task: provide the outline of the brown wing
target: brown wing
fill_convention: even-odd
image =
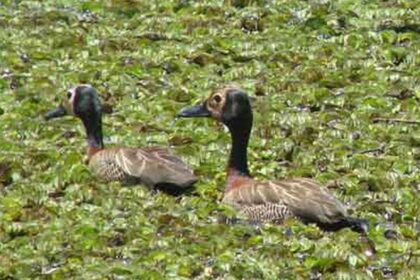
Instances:
[[[140,182],[148,186],[154,186],[166,184],[173,185],[184,188],[192,186],[197,180],[192,171],[184,162],[166,150],[156,148],[146,149],[122,148],[106,149],[98,153],[91,159],[90,164],[91,168],[101,177],[109,181],[114,180],[133,182]]]
[[[347,216],[346,210],[342,203],[325,188],[313,180],[305,178],[296,178],[272,183],[274,189],[276,189],[279,196],[284,197],[285,204],[289,207],[290,211],[297,217],[307,222],[324,223],[326,224],[339,222]]]
[[[187,170],[191,173],[192,173],[192,169],[184,162],[178,157],[174,155],[167,149],[162,148],[158,147],[149,147],[147,148],[142,150],[150,154],[154,154],[156,156],[160,158],[164,161],[169,162],[174,165],[183,170]]]
[[[302,178],[297,178],[278,181],[258,182],[253,180],[246,185],[232,190],[225,194],[223,201],[243,210],[247,207],[256,207],[262,205],[268,205],[272,204],[281,205],[285,205],[292,215],[297,217],[306,222],[323,223],[332,223],[337,222],[347,216],[346,211],[341,203],[325,189],[313,180]]]

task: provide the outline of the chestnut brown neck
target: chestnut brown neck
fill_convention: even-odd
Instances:
[[[87,151],[88,160],[90,160],[95,154],[103,149],[104,148],[100,148],[88,146]]]
[[[226,183],[225,190],[226,193],[237,188],[239,188],[245,186],[250,180],[254,180],[249,175],[245,175],[232,168],[228,168],[227,173],[227,179]]]

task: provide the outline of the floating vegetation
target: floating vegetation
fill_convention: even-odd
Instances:
[[[165,1],[7,1],[0,2],[0,129],[0,279],[48,278],[127,279],[358,279],[372,278],[415,279],[420,274],[419,223],[420,161],[419,4],[410,0],[388,1],[267,1]],[[225,182],[224,164],[230,143],[229,136],[214,129],[215,124],[207,120],[173,120],[180,108],[203,99],[214,89],[226,83],[237,83],[251,95],[255,115],[253,135],[250,145],[250,169],[259,180],[300,176],[311,177],[328,186],[340,200],[346,202],[352,216],[362,217],[370,221],[368,237],[375,244],[376,252],[369,251],[358,235],[348,230],[332,233],[321,232],[317,227],[291,220],[281,226],[271,225],[226,224],[219,222],[236,214],[220,203]],[[105,107],[104,124],[104,142],[108,147],[123,143],[126,147],[169,146],[193,167],[200,180],[191,194],[175,197],[139,186],[131,187],[97,181],[84,162],[85,145],[83,126],[72,118],[45,123],[43,114],[57,103],[67,89],[79,83],[88,83],[97,88]]]

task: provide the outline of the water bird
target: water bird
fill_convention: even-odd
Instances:
[[[227,169],[227,178],[222,202],[231,206],[249,221],[258,223],[262,222],[281,223],[289,217],[295,217],[305,223],[314,223],[323,230],[334,231],[347,227],[354,231],[365,234],[367,230],[367,221],[349,216],[343,204],[324,187],[312,179],[308,178],[293,178],[274,181],[258,181],[251,176],[248,168],[247,153],[247,148],[253,123],[253,114],[249,97],[243,90],[236,86],[228,85],[214,92],[203,102],[198,105],[182,109],[176,116],[180,118],[209,117],[224,124],[230,132],[232,143]]]
[[[69,115],[80,118],[85,128],[87,136],[87,154],[90,168],[97,177],[106,181],[119,181],[125,184],[142,184],[148,187],[164,190],[169,193],[177,193],[183,189],[190,189],[197,180],[191,168],[179,158],[166,149],[158,147],[138,148],[128,148],[124,147],[104,148],[102,129],[102,114],[101,103],[98,95],[96,89],[89,85],[83,84],[69,89],[63,98],[61,103],[57,108],[50,111],[45,114],[45,119],[48,120]]]

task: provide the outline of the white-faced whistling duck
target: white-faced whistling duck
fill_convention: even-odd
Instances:
[[[85,127],[87,135],[87,153],[89,161],[89,167],[97,176],[97,177],[106,181],[119,181],[128,184],[141,184],[163,190],[174,194],[183,189],[189,189],[197,180],[190,167],[185,164],[182,160],[172,154],[168,150],[161,148],[126,148],[120,147],[104,149],[102,132],[101,105],[98,95],[95,89],[89,85],[79,85],[70,89],[64,97],[59,107],[48,112],[45,116],[47,120],[68,115],[76,116],[81,119]]]
[[[292,216],[297,218],[306,223],[316,223],[321,229],[333,231],[348,227],[357,232],[365,233],[367,229],[367,224],[365,220],[349,217],[343,204],[323,187],[313,180],[308,178],[294,178],[276,181],[257,181],[252,178],[248,169],[247,158],[247,148],[253,121],[253,115],[249,98],[244,91],[234,86],[227,86],[215,92],[201,104],[191,107],[185,108],[178,113],[178,117],[186,118],[191,117],[210,117],[226,125],[231,134],[232,144],[227,171],[227,179],[223,202],[232,206],[248,219],[254,222],[269,222],[280,223],[285,219]]]

